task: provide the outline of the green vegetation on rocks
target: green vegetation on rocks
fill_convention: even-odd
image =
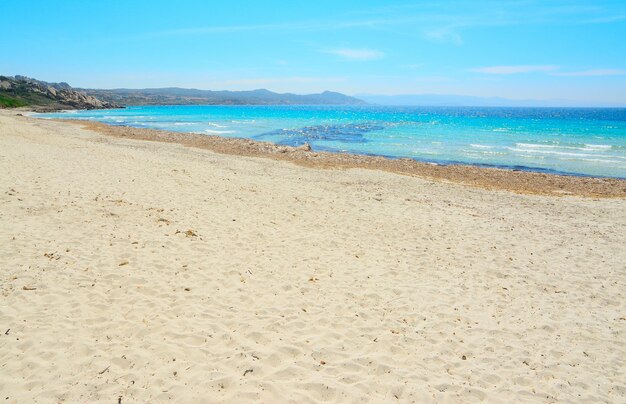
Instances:
[[[0,108],[13,108],[25,106],[27,105],[26,103],[18,99],[12,98],[7,96],[3,94],[0,94]]]
[[[49,83],[22,76],[9,77],[7,76],[0,76],[0,108],[13,108],[26,106],[41,111],[48,111],[68,109],[97,109],[116,108],[120,106],[109,102],[104,102],[95,97],[74,89],[66,83]]]

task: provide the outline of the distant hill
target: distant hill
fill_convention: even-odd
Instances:
[[[0,108],[29,107],[41,111],[50,111],[68,109],[98,109],[115,108],[120,107],[114,103],[104,102],[93,96],[88,95],[83,92],[77,91],[66,83],[50,83],[33,79],[23,76],[10,77],[6,76],[0,76]]]
[[[457,106],[480,107],[569,107],[592,106],[600,107],[603,106],[619,106],[617,105],[586,103],[564,100],[515,100],[497,97],[486,97],[455,95],[437,94],[420,94],[398,95],[381,95],[364,94],[355,96],[371,104],[398,106]]]
[[[339,93],[327,91],[317,94],[300,95],[289,93],[277,93],[264,89],[248,91],[217,91],[193,89],[171,87],[170,88],[134,89],[80,89],[87,94],[109,102],[125,105],[356,105],[367,104],[362,100]]]
[[[72,88],[68,83],[50,83],[18,75],[13,77],[0,76],[0,108],[30,107],[40,111],[49,111],[67,109],[96,109],[117,108],[134,105],[361,105],[366,103],[359,99],[335,92],[327,91],[317,94],[300,95],[289,93],[280,94],[264,89],[248,91],[218,91],[178,88],[128,89],[90,89]]]

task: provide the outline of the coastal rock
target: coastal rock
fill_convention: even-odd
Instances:
[[[19,76],[11,77],[0,76],[0,95],[2,99],[7,100],[4,106],[27,106],[39,111],[51,111],[69,109],[98,109],[121,108],[121,106],[116,104],[104,101],[80,91],[75,90],[66,83],[49,83],[18,75]],[[0,103],[0,108],[4,105]]]
[[[307,151],[307,152],[312,150],[312,149],[309,143],[305,143],[302,145],[297,147],[296,150],[303,151]]]

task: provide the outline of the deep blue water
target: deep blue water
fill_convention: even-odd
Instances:
[[[504,167],[525,170],[626,178],[626,108],[514,108],[446,107],[316,106],[147,106],[113,110],[74,111],[36,116],[93,120],[115,125],[122,125],[234,137],[241,137],[287,145],[297,146],[307,142],[316,150],[414,158],[413,159],[444,164],[455,163]]]

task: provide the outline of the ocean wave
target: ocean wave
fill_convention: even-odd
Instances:
[[[588,158],[580,159],[568,159],[566,158],[562,160],[569,161],[582,161],[587,162],[602,163],[614,165],[622,163],[623,162],[607,159]],[[618,166],[616,167],[622,168],[626,167],[624,166]]]
[[[439,155],[440,153],[436,151],[420,149],[415,149],[411,150],[411,153],[415,155]]]
[[[122,122],[123,122],[127,121],[125,116],[113,115],[109,115],[107,116],[102,116],[94,118],[93,119],[96,119],[100,121]],[[86,118],[88,119],[92,119],[93,118]]]
[[[585,144],[584,150],[609,150],[613,147],[612,145],[594,144]]]
[[[204,131],[205,133],[216,134],[229,134],[236,133],[236,131],[229,130],[223,131],[217,130],[205,129]]]
[[[498,155],[503,156],[511,154],[505,151],[498,150],[480,149],[462,149],[461,152],[468,155],[477,156],[494,156]]]
[[[536,148],[562,148],[562,146],[558,145],[537,144],[526,143],[516,143],[515,146],[517,147]]]
[[[496,147],[494,146],[488,145],[474,144],[470,144],[471,147],[483,149],[490,149]]]
[[[582,144],[550,145],[544,144],[522,143],[516,143],[515,146],[521,148],[544,149],[560,149],[569,150],[592,151],[605,151],[613,149],[618,149],[621,147],[612,145],[598,144]]]
[[[626,160],[626,156],[619,156],[598,154],[582,153],[548,150],[527,149],[521,148],[507,148],[507,149],[515,152],[524,153],[534,153],[546,155],[562,156],[569,157],[574,157],[583,160],[591,158],[591,159],[595,158],[618,159],[613,161],[617,163],[620,160]]]

